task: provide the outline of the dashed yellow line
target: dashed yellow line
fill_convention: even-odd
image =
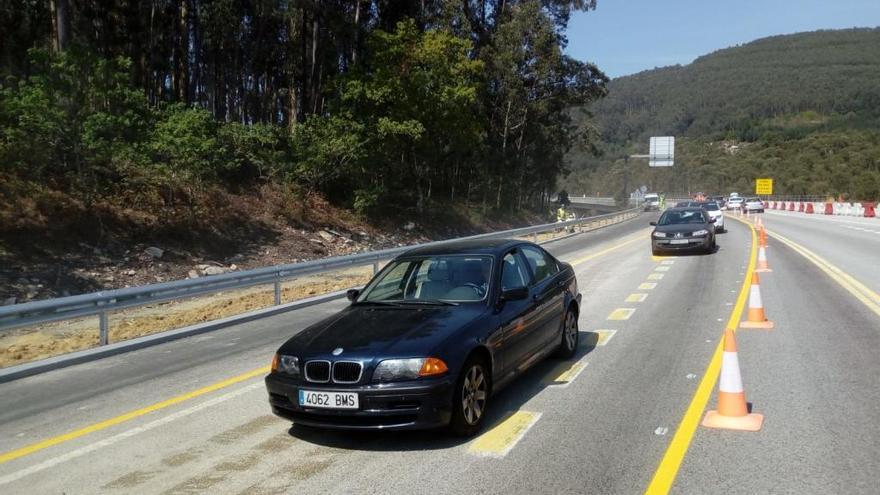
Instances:
[[[650,280],[659,280],[663,279],[664,275],[663,273],[653,273],[648,275],[647,279]]]
[[[633,314],[637,309],[634,308],[616,308],[607,318],[607,320],[628,320]]]
[[[639,290],[653,290],[657,285],[657,283],[653,282],[643,282],[645,283],[641,283],[638,287]]]
[[[644,302],[648,295],[649,294],[643,293],[633,293],[628,296],[625,300],[625,302],[633,303],[638,302]]]
[[[503,457],[523,438],[526,433],[540,418],[541,412],[517,411],[512,413],[505,419],[489,430],[478,437],[471,445],[468,450],[471,454],[490,457]]]
[[[670,266],[669,266],[662,265],[655,268],[654,271],[659,272],[667,272],[670,270]]]
[[[550,375],[556,377],[549,380],[549,384],[554,385],[566,385],[574,381],[586,367],[588,363],[577,361],[579,362],[567,363],[561,363]]]
[[[598,334],[598,338],[596,344],[598,346],[605,346],[614,336],[617,332],[617,330],[609,329],[598,329],[592,332]]]

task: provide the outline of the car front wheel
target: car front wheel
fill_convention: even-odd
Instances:
[[[486,414],[489,397],[489,377],[487,373],[488,368],[481,358],[471,356],[465,364],[458,380],[456,390],[453,399],[453,412],[449,427],[452,433],[461,436],[471,436],[478,432]]]

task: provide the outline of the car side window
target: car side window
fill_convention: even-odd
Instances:
[[[540,283],[556,274],[560,270],[554,259],[541,249],[528,246],[521,248],[521,249],[531,268],[536,283]]]
[[[527,286],[528,275],[526,275],[525,268],[520,260],[522,259],[517,256],[515,251],[511,251],[505,255],[502,260],[501,281],[502,290],[504,290]]]

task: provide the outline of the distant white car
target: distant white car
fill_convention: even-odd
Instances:
[[[728,210],[737,210],[743,208],[744,198],[738,197],[730,197],[726,205]]]
[[[710,218],[715,220],[714,227],[716,233],[723,233],[727,231],[724,225],[724,214],[716,201],[706,201],[704,202],[690,202],[686,205],[689,207],[701,207],[705,209],[709,215]]]
[[[764,213],[764,205],[763,201],[758,198],[748,198],[744,203],[744,210],[747,212]]]
[[[660,202],[658,194],[650,193],[644,196],[644,211],[658,211]]]

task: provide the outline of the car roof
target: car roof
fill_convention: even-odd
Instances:
[[[535,245],[526,241],[511,239],[478,239],[476,240],[469,240],[451,241],[414,248],[403,253],[399,257],[434,255],[473,254],[493,255],[498,256],[503,254],[512,247],[522,244]]]

